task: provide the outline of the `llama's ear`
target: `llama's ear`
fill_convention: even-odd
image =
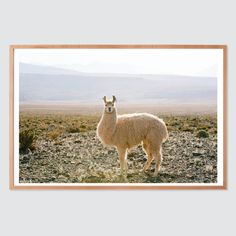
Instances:
[[[104,96],[103,99],[106,104],[106,96]]]
[[[113,96],[113,102],[112,100],[113,103],[116,102],[116,98],[113,94],[112,98]]]

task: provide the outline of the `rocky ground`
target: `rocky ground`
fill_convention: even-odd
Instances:
[[[163,146],[163,161],[161,171],[157,177],[152,177],[154,169],[154,162],[151,168],[146,174],[142,172],[146,157],[140,145],[129,152],[128,157],[128,163],[129,169],[127,179],[123,179],[120,174],[120,170],[117,152],[112,148],[105,148],[97,138],[94,130],[86,132],[63,133],[55,140],[38,139],[36,144],[37,148],[32,152],[20,155],[20,183],[27,183],[109,183],[129,182],[132,183],[217,183],[217,144],[216,135],[211,135],[206,138],[198,138],[194,133],[186,131],[185,132],[173,131],[169,131],[169,139]]]

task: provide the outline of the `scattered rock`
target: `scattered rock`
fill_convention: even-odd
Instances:
[[[155,165],[155,161],[151,164],[150,169],[146,173],[142,172],[143,167],[147,159],[146,155],[140,146],[131,150],[128,155],[128,167],[129,165],[128,178],[125,180],[120,177],[120,165],[117,152],[115,148],[105,148],[96,137],[96,131],[90,131],[81,133],[65,133],[60,136],[56,142],[52,141],[39,140],[37,144],[38,148],[34,153],[20,154],[20,183],[77,183],[84,182],[107,183],[111,182],[116,183],[124,182],[137,183],[213,183],[217,182],[217,139],[211,136],[206,139],[199,138],[190,132],[184,132],[174,131],[169,133],[169,140],[163,146],[163,159],[162,168],[157,178],[151,178]]]
[[[48,131],[52,131],[56,129],[56,126],[53,124],[52,124],[48,126]]]
[[[199,156],[204,155],[202,153],[198,152],[193,152],[193,154],[192,152],[193,156]]]

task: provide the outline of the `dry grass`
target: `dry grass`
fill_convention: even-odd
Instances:
[[[204,115],[200,115],[202,116],[170,116],[164,117],[164,121],[166,122],[167,127],[169,131],[175,131],[188,132],[193,133],[197,135],[200,130],[204,130],[206,132],[210,134],[216,134],[217,132],[217,120],[216,116]]]
[[[28,151],[32,151],[36,149],[35,143],[37,138],[35,135],[34,131],[29,129],[24,129],[26,130],[21,130],[19,134],[19,143],[20,141],[19,148],[19,152],[22,153],[27,153]]]
[[[100,117],[96,116],[84,116],[69,114],[40,114],[34,113],[22,112],[20,115],[20,132],[34,130],[34,134],[40,139],[51,140],[57,140],[57,138],[64,134],[73,133],[85,133],[89,131],[95,130]],[[216,135],[217,131],[217,121],[216,116],[206,115],[202,115],[200,116],[166,116],[162,117],[166,124],[169,132],[174,131],[185,132],[189,132],[193,134],[197,137],[201,137],[201,134],[205,134],[202,136]]]
[[[96,126],[99,119],[98,117],[86,116],[73,115],[53,114],[40,114],[24,112],[20,114],[20,131],[25,130],[34,130],[35,134],[40,138],[49,139],[54,140],[64,133],[78,133],[85,132],[96,129]]]

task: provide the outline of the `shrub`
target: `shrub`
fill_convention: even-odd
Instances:
[[[62,132],[58,130],[55,130],[48,132],[47,135],[51,140],[56,140],[62,133]]]
[[[197,137],[201,138],[205,138],[209,137],[209,135],[205,130],[201,130],[197,133]]]
[[[81,125],[80,126],[81,129],[86,129],[86,125],[83,124]]]
[[[80,128],[76,126],[72,126],[68,128],[67,131],[67,132],[72,133],[77,133],[81,132]]]
[[[31,151],[35,150],[35,144],[36,138],[35,133],[31,130],[24,130],[20,132],[19,137],[19,142],[20,146],[19,149],[20,153],[27,153],[30,149]]]

